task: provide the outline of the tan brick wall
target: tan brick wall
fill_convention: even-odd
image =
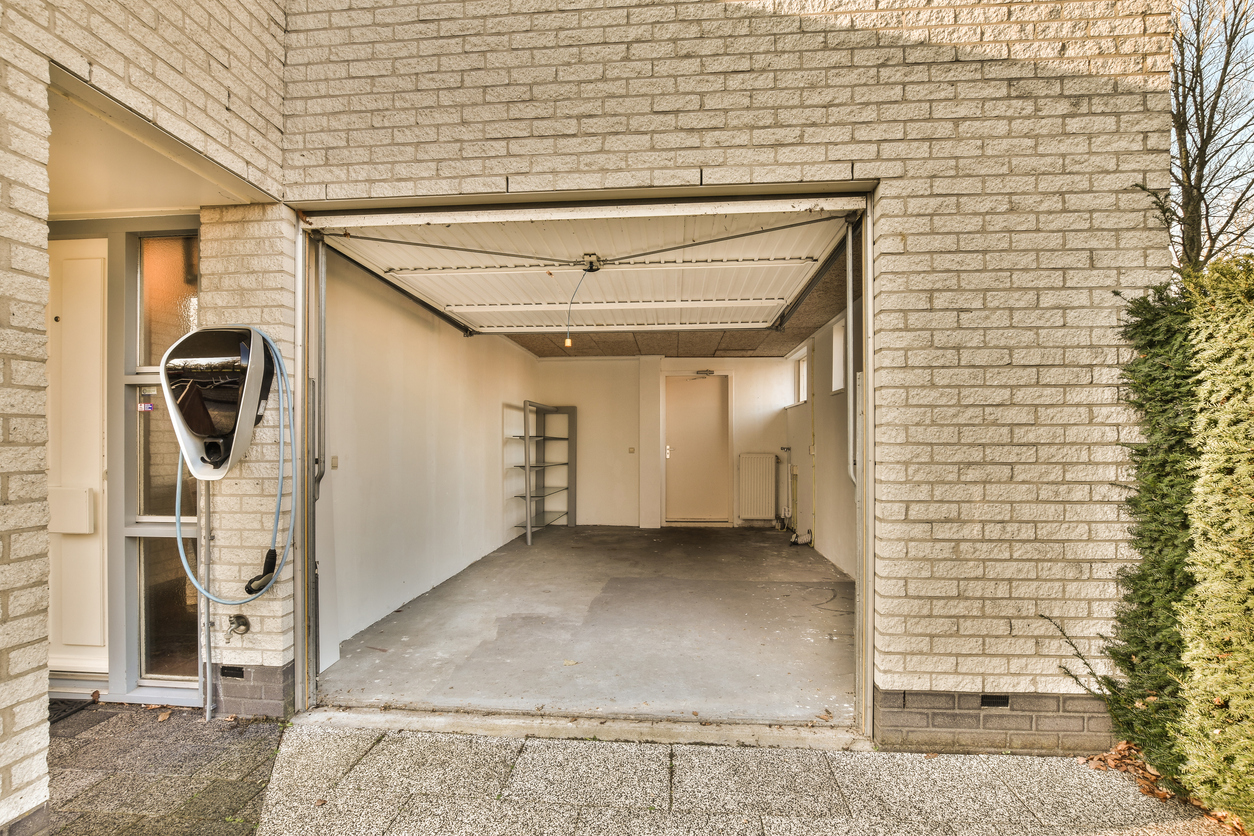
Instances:
[[[281,348],[290,373],[295,370],[295,213],[280,204],[250,206],[207,208],[201,211],[201,275],[199,313],[201,326],[240,324],[255,326],[270,335]],[[259,572],[269,542],[278,472],[278,383],[276,379],[262,424],[255,429],[252,446],[241,462],[222,480],[212,484],[213,592],[226,599],[244,598],[243,585]],[[298,542],[280,579],[269,593],[251,604],[234,607],[211,606],[216,625],[214,661],[223,664],[280,667],[294,658],[294,606],[293,565]],[[236,612],[249,616],[252,632],[224,643],[225,617]],[[280,554],[286,533],[290,501],[291,447],[285,432],[286,455],[285,500],[278,547]]]
[[[923,3],[829,2],[557,2],[553,0],[467,0],[424,4],[294,0],[289,6],[285,172],[288,200],[388,197],[688,185],[788,183],[875,179],[877,435],[877,681],[883,689],[1065,692],[1075,688],[1057,669],[1067,655],[1038,612],[1055,616],[1090,650],[1113,610],[1115,568],[1128,558],[1119,503],[1130,417],[1117,403],[1119,302],[1112,290],[1136,291],[1166,277],[1167,243],[1136,183],[1165,186],[1168,162],[1166,0]]]
[[[47,800],[47,613],[48,591],[45,386],[46,341],[43,314],[48,294],[47,218],[47,163],[49,124],[45,91],[48,78],[47,61],[0,31],[0,827]]]
[[[9,36],[36,50],[213,160],[276,196],[281,188],[282,108],[285,15],[282,0],[171,0],[107,2],[103,0],[5,0],[0,25]]]

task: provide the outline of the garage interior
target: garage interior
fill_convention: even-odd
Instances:
[[[834,197],[313,215],[308,220],[324,237],[318,264],[325,287],[324,436],[315,454],[325,465],[315,506],[320,704],[328,705],[758,723],[851,725],[855,711],[855,581],[859,544],[848,382],[860,367],[861,197]],[[553,405],[578,414],[578,437],[570,444],[560,415],[534,440],[535,418],[524,402]],[[546,463],[542,520],[526,490],[537,456]],[[521,526],[530,508],[536,528],[530,547]]]

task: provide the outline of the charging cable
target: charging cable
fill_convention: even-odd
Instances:
[[[216,596],[202,586],[189,564],[182,535],[182,493],[184,469],[184,458],[180,451],[176,487],[175,530],[179,553],[186,575],[198,592],[219,605],[234,606],[251,602],[268,592],[277,581],[287,561],[293,540],[295,503],[297,495],[298,471],[294,464],[292,476],[292,505],[289,511],[289,523],[285,546],[276,569],[278,531],[282,505],[285,452],[283,426],[285,418],[292,451],[296,449],[294,437],[295,415],[291,385],[282,355],[274,341],[264,332],[259,331],[275,362],[278,380],[279,424],[278,482],[270,548],[266,556],[262,574],[249,581],[245,588],[250,595],[244,599],[230,600]]]

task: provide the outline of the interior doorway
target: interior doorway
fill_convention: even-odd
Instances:
[[[709,373],[666,377],[665,426],[665,505],[667,522],[690,523],[731,523],[729,376]]]

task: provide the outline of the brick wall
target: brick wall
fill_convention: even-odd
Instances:
[[[1108,750],[1114,743],[1111,721],[1103,700],[1086,695],[1047,695],[1027,694],[993,695],[911,691],[885,691],[875,688],[875,740],[881,749],[892,751],[922,751],[956,753],[1087,754]]]
[[[1076,688],[1057,668],[1068,655],[1040,613],[1054,616],[1090,651],[1113,610],[1116,568],[1129,559],[1119,505],[1131,416],[1117,404],[1119,300],[1111,292],[1137,290],[1167,277],[1167,242],[1137,184],[1167,184],[1167,4],[1164,0],[965,3],[771,2],[483,0],[414,4],[293,1],[289,7],[285,173],[289,200],[368,198],[658,186],[875,180],[877,439],[877,682],[899,691],[1068,693]]]
[[[48,296],[47,217],[47,163],[49,126],[45,88],[48,78],[47,61],[0,31],[0,827],[39,808],[47,799],[47,613],[48,591],[46,457],[44,309]]]
[[[156,0],[152,2],[122,2],[50,0],[18,0],[3,4],[0,25],[4,33],[54,61],[218,163],[274,195],[281,190],[282,104],[285,19],[282,0]]]
[[[280,204],[207,208],[201,214],[201,275],[199,313],[201,326],[236,324],[252,325],[268,333],[279,344],[290,372],[294,371],[295,305],[295,213]],[[278,384],[276,379],[262,424],[255,429],[252,446],[241,462],[222,480],[212,484],[214,592],[225,598],[242,598],[246,581],[258,573],[269,545],[278,469]],[[214,604],[211,610],[217,626],[213,655],[215,663],[278,670],[294,660],[294,602],[293,569],[297,544],[276,586],[261,599],[246,605],[230,608]],[[223,639],[227,615],[240,612],[250,618],[251,632],[228,643]],[[280,554],[287,530],[287,510],[290,506],[291,448],[285,433],[286,455],[285,500],[278,546]],[[252,672],[259,680],[267,674]]]

